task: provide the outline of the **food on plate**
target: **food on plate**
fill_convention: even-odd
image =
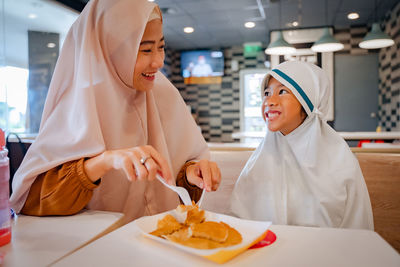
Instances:
[[[185,221],[185,225],[190,225],[198,223],[202,223],[205,219],[204,212],[204,210],[199,210],[197,206],[194,207],[196,208],[190,209],[187,212],[187,217]]]
[[[161,237],[164,235],[167,235],[172,233],[182,228],[182,224],[179,223],[172,215],[168,214],[164,217],[164,218],[158,221],[156,230],[150,233],[151,234]]]
[[[222,223],[211,221],[205,221],[207,222],[192,224],[190,228],[192,232],[192,236],[195,237],[207,239],[222,243],[226,241],[228,236],[228,228],[224,225]]]
[[[229,246],[238,244],[242,241],[242,237],[240,233],[234,228],[230,227],[229,225],[222,222],[219,222],[228,228],[228,236],[226,241],[225,242],[226,246]]]
[[[187,205],[189,206],[183,205],[178,205],[178,207],[176,209],[177,212],[181,214],[187,214],[186,217],[184,224],[186,225],[190,225],[195,223],[199,223],[203,222],[205,218],[205,214],[204,210],[200,210],[196,204],[192,200],[192,205]]]
[[[205,214],[204,210],[200,210],[197,205],[193,203],[191,206],[180,205],[176,208],[177,213],[186,213],[186,218],[184,219],[184,223],[179,223],[173,215],[169,214],[157,222],[157,229],[150,234],[187,246],[198,249],[211,249],[230,246],[238,244],[242,242],[242,236],[236,229],[223,222],[209,221],[205,221]]]

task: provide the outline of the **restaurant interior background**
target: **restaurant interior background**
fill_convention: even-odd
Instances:
[[[223,178],[218,192],[208,194],[204,202],[219,208],[228,203],[233,186],[252,151],[266,129],[260,114],[260,82],[267,71],[283,60],[304,60],[318,64],[329,73],[334,90],[331,99],[334,108],[330,112],[330,125],[340,133],[368,133],[354,139],[344,138],[352,146],[357,146],[364,135],[370,137],[378,130],[382,131],[377,139],[386,133],[391,135],[384,142],[397,142],[396,148],[377,150],[351,147],[361,167],[373,208],[375,233],[353,230],[332,229],[332,235],[326,235],[330,228],[313,229],[314,235],[306,227],[286,228],[290,236],[278,228],[272,228],[282,242],[263,258],[250,256],[244,260],[259,259],[262,263],[279,258],[280,265],[285,265],[284,260],[299,262],[306,256],[316,266],[331,262],[344,262],[350,266],[362,266],[366,264],[351,264],[356,257],[373,266],[377,259],[379,265],[386,266],[383,260],[393,250],[379,236],[383,238],[398,252],[392,257],[397,261],[400,250],[400,181],[399,177],[400,141],[400,0],[155,0],[163,12],[163,26],[166,43],[166,56],[163,71],[180,92],[210,147],[212,160],[218,162]],[[69,29],[89,0],[0,0],[0,127],[8,132],[11,141],[7,144],[10,160],[10,193],[13,175],[38,131],[43,108],[51,79],[63,42]],[[114,266],[130,257],[128,262],[147,260],[179,260],[182,265],[196,265],[191,257],[188,264],[171,250],[162,256],[157,249],[156,258],[152,246],[149,253],[143,253],[143,243],[134,240],[134,247],[130,244],[117,250],[118,257],[108,257],[109,239],[99,239],[107,250],[93,250],[93,257],[87,256],[84,249],[96,248],[96,244],[81,248],[96,239],[88,237],[104,225],[98,221],[84,221],[75,216],[21,217],[17,226],[13,228],[13,242],[6,248],[11,261],[28,262],[19,266],[47,266],[59,257],[78,256],[78,263],[66,265],[85,265],[78,255],[84,255],[85,260],[111,261]],[[222,60],[222,75],[206,79],[187,76],[185,56],[192,51],[195,55],[201,51],[209,61],[213,51]],[[375,21],[394,42],[394,46],[378,49],[364,49],[359,46]],[[325,27],[343,45],[343,49],[335,52],[319,53],[310,49],[323,34]],[[297,49],[295,54],[283,56],[265,54],[265,49],[277,40],[281,31],[288,42]],[[64,251],[66,244],[68,249],[82,248],[83,254]],[[348,19],[351,12],[357,12],[358,18]],[[117,236],[116,246],[121,247],[121,236]],[[193,27],[191,34],[184,32],[185,27]],[[308,253],[310,249],[318,252],[318,257]],[[80,214],[85,217],[98,218],[92,214]],[[75,229],[67,234],[59,229]],[[130,233],[113,231],[133,238]],[[23,140],[18,141],[14,132]],[[372,235],[376,239],[364,239]],[[214,66],[221,67],[219,60]],[[37,264],[41,260],[48,263]]]
[[[163,13],[166,44],[166,57],[163,72],[178,89],[190,109],[206,140],[210,142],[237,142],[250,139],[239,134],[252,132],[259,137],[265,129],[261,118],[259,85],[263,75],[281,61],[295,59],[313,62],[320,65],[329,73],[334,90],[332,97],[333,107],[330,124],[338,131],[351,132],[375,132],[378,127],[383,131],[400,131],[400,2],[396,0],[199,0],[156,0]],[[64,39],[70,27],[88,0],[0,0],[1,15],[0,26],[0,127],[25,137],[34,136],[39,128],[42,111],[51,77]],[[207,81],[184,79],[181,58],[186,52],[197,52],[205,50],[222,54],[222,76]],[[395,44],[389,47],[378,49],[362,49],[359,44],[370,30],[373,22],[378,22],[384,32],[394,40]],[[322,35],[324,28],[328,28],[335,38],[344,45],[343,50],[320,54],[309,49]],[[284,38],[297,49],[295,54],[283,56],[267,55],[264,51],[277,36],[278,31],[283,31]],[[347,18],[352,11],[360,14],[358,19]],[[191,33],[184,33],[184,27],[191,27],[195,30]],[[245,22],[254,22],[253,28],[245,28]]]

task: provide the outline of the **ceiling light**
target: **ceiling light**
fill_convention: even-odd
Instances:
[[[273,42],[271,42],[265,50],[265,53],[271,55],[287,55],[292,54],[296,52],[296,49],[284,39],[282,32],[283,31],[279,31],[277,39]],[[280,27],[282,25],[281,20],[282,9],[282,5],[283,4],[279,3],[279,23]]]
[[[265,51],[266,54],[273,55],[284,55],[291,54],[297,51],[296,50],[296,49],[286,41],[285,40],[281,31],[278,32],[278,37],[275,41],[270,43]]]
[[[292,21],[292,26],[296,27],[300,24],[296,21],[294,21],[293,23]]]
[[[186,33],[190,33],[194,32],[194,28],[192,27],[186,27],[182,30]]]
[[[243,25],[247,28],[254,28],[256,24],[253,22],[247,22]]]
[[[47,43],[47,47],[49,48],[53,48],[57,45],[55,43],[49,42],[51,43]]]
[[[322,52],[320,53],[327,52],[332,52],[342,50],[344,47],[344,45],[334,38],[330,32],[328,27],[325,27],[322,36],[312,45],[311,50],[315,52]],[[325,0],[325,18],[327,25],[328,19],[328,5],[327,0]]]
[[[379,23],[373,23],[371,31],[364,37],[362,42],[360,42],[359,47],[366,49],[377,49],[392,46],[394,43],[393,39],[390,38],[386,33],[382,32]]]
[[[154,2],[154,0],[147,0],[150,2]]]
[[[331,34],[329,30],[329,28],[325,28],[322,37],[314,43],[312,47],[311,46],[312,51],[317,52],[332,52],[342,50],[344,47],[344,45],[335,39]]]
[[[359,14],[355,12],[351,12],[353,13],[349,13],[347,16],[348,19],[353,20],[358,19],[359,18]]]
[[[37,18],[37,15],[33,13],[30,13],[28,16],[28,18],[33,19]]]

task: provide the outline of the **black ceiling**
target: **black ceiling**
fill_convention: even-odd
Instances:
[[[67,6],[80,12],[82,11],[86,4],[89,0],[56,0],[56,1],[61,3]]]
[[[163,12],[164,21],[163,26],[164,35],[169,48],[180,50],[189,49],[212,48],[226,47],[238,45],[248,42],[260,42],[265,45],[270,42],[270,31],[280,29],[297,29],[318,28],[331,26],[335,29],[348,28],[352,26],[370,26],[374,22],[382,22],[399,0],[155,0]],[[61,3],[80,12],[90,0],[53,0]],[[356,20],[349,20],[346,15],[351,12],[358,12],[360,17]],[[257,24],[253,29],[246,29],[243,24],[248,21],[252,21]],[[183,27],[190,26],[195,29],[193,33],[187,34],[183,32]],[[292,26],[295,21],[298,26]]]

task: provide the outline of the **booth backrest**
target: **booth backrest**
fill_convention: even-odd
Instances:
[[[369,191],[374,217],[375,231],[378,233],[398,251],[400,252],[400,154],[382,153],[355,153],[358,159]],[[220,150],[218,151],[211,151],[211,159],[217,163],[221,170],[222,180],[219,190],[215,192],[207,193],[203,201],[202,208],[215,212],[229,214],[229,202],[232,190],[236,181],[252,152],[253,151],[226,151]]]
[[[375,231],[378,233],[400,253],[400,154],[382,153],[356,153],[359,162],[367,185],[373,210]]]
[[[214,192],[207,193],[204,198],[202,206],[204,209],[220,213],[229,214],[229,203],[232,190],[239,175],[241,171],[245,165],[248,159],[252,153],[252,151],[211,151],[211,160],[216,162],[221,170],[221,175],[222,179],[218,190]]]

